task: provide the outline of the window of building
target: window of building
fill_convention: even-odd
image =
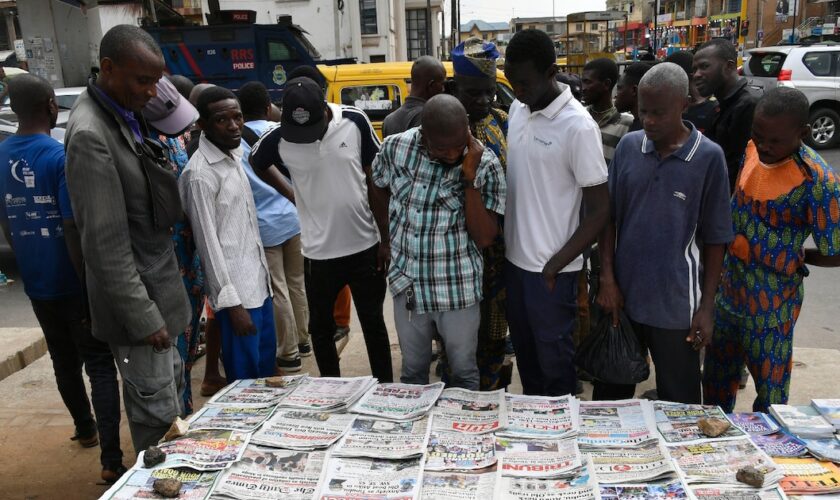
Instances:
[[[426,27],[427,13],[426,9],[411,9],[406,11],[407,50],[407,55],[409,60],[415,60],[421,56],[426,54],[427,45],[426,38]]]
[[[726,8],[727,6],[726,12],[729,13],[733,13],[740,12],[741,10],[741,0],[726,0]]]
[[[580,32],[584,31],[584,27],[583,23],[576,23],[576,31]]]
[[[597,31],[599,30],[599,26],[598,23],[591,23],[590,26],[590,30],[593,31]]]
[[[354,106],[364,111],[372,121],[381,121],[389,114],[401,106],[401,99],[399,87],[395,85],[385,84],[383,85],[369,85],[351,86],[342,88],[340,94],[342,104]]]
[[[360,11],[361,33],[363,35],[373,35],[378,34],[376,4],[376,0],[359,0],[360,4]]]
[[[553,23],[549,23],[547,24],[546,25],[546,30],[545,28],[546,33],[553,34],[555,31],[555,26]]]
[[[632,3],[629,4],[628,13],[632,14],[634,11],[634,4]]]

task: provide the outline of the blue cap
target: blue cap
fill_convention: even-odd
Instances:
[[[496,75],[496,60],[500,55],[494,43],[490,42],[486,42],[476,37],[471,37],[455,47],[451,53],[454,71],[456,75],[476,77],[491,77]]]

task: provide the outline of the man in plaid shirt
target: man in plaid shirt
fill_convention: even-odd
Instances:
[[[466,111],[457,99],[448,95],[439,95],[426,102],[422,117],[422,126],[387,138],[373,164],[373,182],[376,187],[375,196],[389,196],[389,224],[392,260],[389,276],[390,287],[394,300],[394,316],[403,358],[401,382],[427,385],[432,352],[431,342],[436,329],[443,338],[451,370],[450,386],[476,390],[479,386],[479,374],[476,362],[477,333],[480,319],[479,303],[482,292],[483,260],[480,250],[493,242],[499,231],[498,215],[503,214],[506,188],[504,171],[498,159],[471,135]]]

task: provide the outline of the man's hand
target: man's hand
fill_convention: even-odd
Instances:
[[[470,133],[466,156],[465,154],[462,164],[463,181],[471,185],[474,183],[478,166],[484,150],[484,146],[474,137]]]
[[[553,292],[556,282],[556,273],[550,271],[545,268],[542,273],[547,288],[549,292]]]
[[[165,326],[160,329],[149,336],[144,341],[149,345],[153,346],[154,349],[160,351],[164,350],[170,347],[171,343],[169,335],[167,330]]]
[[[617,327],[619,323],[619,315],[624,306],[623,296],[615,280],[610,278],[604,279],[603,274],[601,277],[599,291],[595,302],[605,311],[612,315],[613,322],[613,326]]]
[[[390,264],[391,255],[391,251],[390,244],[385,241],[381,241],[378,247],[377,258],[377,271],[383,273],[387,272]]]
[[[251,319],[250,315],[242,305],[226,308],[229,313],[235,336],[244,336],[256,334],[256,328]]]
[[[694,350],[698,351],[702,348],[707,346],[712,342],[713,326],[713,307],[702,307],[694,314],[688,336],[686,337],[685,341],[691,343]]]

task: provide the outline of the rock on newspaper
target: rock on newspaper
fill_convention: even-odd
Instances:
[[[578,400],[572,396],[567,395],[558,397],[532,396],[505,394],[506,418],[503,429],[499,431],[496,435],[508,437],[550,439],[559,439],[575,435],[578,430]]]
[[[390,500],[419,500],[422,481],[422,458],[418,458],[398,461],[360,458],[349,458],[331,457],[328,462],[318,498],[322,500],[357,500],[361,499]]]
[[[711,418],[726,419],[726,416],[718,406],[707,406],[691,404],[670,403],[658,401],[654,403],[656,425],[658,430],[667,445],[704,442],[711,440],[701,432],[697,424],[698,419],[704,417]],[[741,438],[747,436],[742,430],[735,426],[731,426],[724,434],[714,439],[719,440]]]
[[[254,432],[272,413],[275,407],[245,407],[223,406],[212,407],[206,406],[197,413],[190,419],[189,426],[190,430],[215,429],[222,429],[246,432]]]
[[[490,392],[480,392],[457,388],[448,388],[443,391],[432,411],[434,416],[433,425],[434,430],[455,431],[478,434],[496,431],[500,428],[505,418],[505,408],[504,389]]]
[[[241,500],[262,499],[311,500],[316,493],[326,456],[326,451],[281,450],[249,445],[240,461],[221,473],[214,490],[214,497],[223,496]]]
[[[214,484],[219,474],[218,472],[197,472],[192,470],[163,468],[151,469],[133,468],[123,475],[121,479],[104,494],[102,498],[112,500],[129,500],[138,499],[161,498],[153,489],[154,482],[159,479],[176,479],[181,481],[182,485],[178,499],[201,500],[209,497]]]
[[[584,466],[576,470],[574,475],[562,478],[546,479],[515,477],[510,477],[498,475],[495,489],[494,500],[601,500],[600,491],[590,464],[584,464]]]
[[[439,397],[444,387],[442,382],[426,385],[419,385],[395,383],[378,384],[371,389],[351,408],[352,412],[386,419],[407,420],[419,418],[428,413]]]
[[[166,461],[158,467],[164,468],[189,467],[198,470],[217,470],[224,469],[240,459],[246,448],[251,434],[228,430],[199,430],[189,432],[184,436],[157,445],[166,455]],[[142,464],[142,451],[138,460]]]
[[[288,395],[280,402],[280,406],[318,411],[343,411],[352,405],[376,383],[376,379],[369,376],[362,377],[340,378],[329,377],[313,378],[306,378]]]
[[[671,456],[688,484],[705,483],[725,484],[741,487],[747,486],[736,480],[736,473],[741,467],[751,466],[764,473],[764,488],[776,485],[783,475],[781,467],[775,464],[771,458],[753,444],[749,438],[743,438],[734,440],[718,441],[711,441],[704,443],[679,445],[669,448]]]
[[[502,476],[518,477],[547,478],[567,477],[575,474],[582,466],[582,458],[577,444],[574,439],[557,440],[527,440],[516,438],[496,437],[496,452],[499,457],[499,469]]]
[[[439,472],[425,471],[423,477],[422,500],[486,500],[492,498],[496,477],[496,470],[471,473],[463,472]]]
[[[430,427],[428,418],[418,420],[408,421],[377,420],[373,418],[358,415],[348,431],[331,452],[333,456],[346,457],[360,457],[390,459],[403,459],[422,456],[426,449],[426,444],[429,438]]]
[[[496,463],[495,442],[492,434],[472,434],[443,431],[432,431],[429,438],[426,457],[425,469],[436,471],[457,471],[481,469],[488,467]]]
[[[617,448],[611,447],[585,448],[581,451],[591,458],[598,481],[602,484],[633,483],[643,483],[677,475],[668,452],[658,440],[647,442],[633,448],[625,447]]]
[[[275,406],[299,384],[307,375],[302,375],[280,377],[285,384],[281,387],[269,387],[266,383],[264,378],[238,380],[230,384],[214,395],[211,399],[207,401],[206,405],[215,406],[262,407]]]
[[[605,446],[616,447],[635,446],[650,441],[659,439],[655,429],[655,422],[653,416],[653,409],[650,402],[642,400],[621,400],[617,401],[584,401],[579,404],[579,416],[580,428],[577,442],[582,446]]]
[[[303,450],[311,450],[329,447],[344,435],[353,423],[354,415],[339,413],[331,413],[281,408],[252,436],[251,441],[256,444],[274,447]]]

